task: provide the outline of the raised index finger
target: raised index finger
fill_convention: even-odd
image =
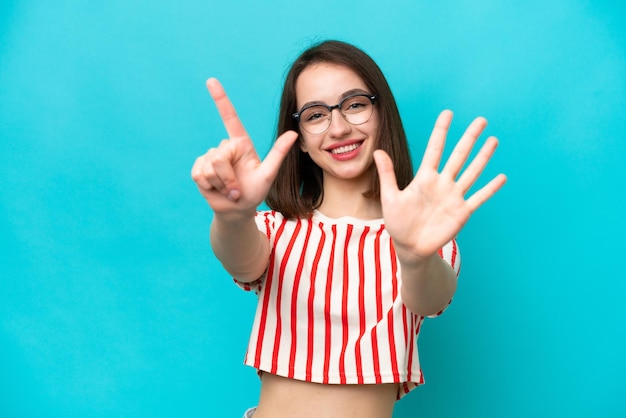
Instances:
[[[207,88],[213,99],[230,138],[236,138],[247,137],[247,133],[236,112],[231,102],[222,86],[218,80],[214,78],[209,78],[206,83]]]

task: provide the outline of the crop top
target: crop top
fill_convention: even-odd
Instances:
[[[245,290],[255,292],[259,299],[244,363],[259,370],[289,378],[324,384],[366,384],[399,383],[398,399],[424,382],[418,355],[417,340],[424,317],[414,314],[403,304],[400,292],[401,280],[400,265],[382,219],[362,220],[350,217],[331,219],[316,210],[309,219],[286,219],[277,211],[258,211],[255,219],[259,230],[265,233],[270,241],[271,252],[267,270],[262,277],[251,283],[236,283]],[[450,264],[458,276],[460,268],[460,257],[456,242],[452,240],[439,251],[439,255]]]

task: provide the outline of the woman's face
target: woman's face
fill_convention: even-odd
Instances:
[[[371,116],[364,124],[352,125],[343,117],[338,108],[331,111],[331,121],[327,130],[318,134],[307,133],[300,124],[302,151],[308,153],[311,158],[323,171],[325,188],[329,183],[327,181],[334,179],[361,183],[368,188],[373,162],[373,152],[376,148],[379,120],[375,104]],[[334,106],[351,94],[362,93],[372,94],[358,75],[348,67],[326,63],[319,63],[308,67],[301,73],[296,82],[296,94],[298,110],[312,103]]]

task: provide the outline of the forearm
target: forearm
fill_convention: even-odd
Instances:
[[[436,253],[425,259],[399,255],[402,278],[401,294],[404,302],[408,309],[421,316],[435,315],[447,306],[456,291],[457,285],[457,275],[450,265]]]
[[[258,230],[253,217],[235,218],[220,215],[216,213],[211,224],[210,237],[211,245],[215,255],[220,261],[225,269],[237,280],[243,282],[249,282],[258,279],[265,270],[269,259],[270,246],[267,237]]]

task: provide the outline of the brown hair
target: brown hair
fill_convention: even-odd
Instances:
[[[388,153],[394,164],[394,169],[399,188],[404,189],[413,178],[413,170],[407,140],[394,97],[382,72],[370,56],[355,46],[339,41],[329,40],[314,45],[306,50],[295,60],[287,74],[281,98],[277,131],[277,136],[289,130],[299,132],[299,125],[292,115],[297,112],[296,83],[299,76],[308,66],[323,63],[345,66],[355,72],[364,82],[372,94],[377,96],[376,104],[379,120],[377,144],[376,148],[381,149]],[[281,166],[265,201],[271,209],[281,212],[286,217],[307,217],[321,202],[323,195],[323,172],[296,143],[290,150]],[[364,196],[375,199],[380,198],[380,188],[378,174],[374,168],[369,191],[365,192]]]

